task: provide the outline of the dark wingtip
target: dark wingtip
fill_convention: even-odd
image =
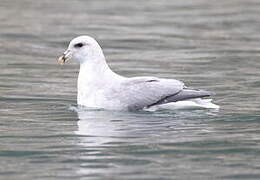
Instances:
[[[215,96],[217,94],[215,92],[205,91],[204,92],[208,93],[208,96]]]

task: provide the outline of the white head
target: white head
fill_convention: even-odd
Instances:
[[[81,64],[82,64],[88,61],[97,61],[102,59],[103,61],[104,57],[103,52],[100,46],[95,39],[89,36],[81,36],[77,37],[72,40],[71,41],[68,47],[68,48],[58,60],[58,62],[62,64],[65,63],[66,60],[71,58],[76,60]]]

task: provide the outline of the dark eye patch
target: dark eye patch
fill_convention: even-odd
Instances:
[[[81,43],[78,43],[73,46],[76,48],[80,48],[85,44]]]

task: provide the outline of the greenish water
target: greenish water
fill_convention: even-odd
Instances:
[[[259,12],[260,4],[257,0],[208,1],[204,0],[192,1],[121,1],[117,0],[105,1],[64,1],[0,0],[0,126],[0,179],[7,180],[20,179],[25,180],[46,179],[119,179],[260,179],[260,94],[260,16]],[[190,111],[128,112],[119,112],[95,110],[84,110],[76,108],[76,85],[78,66],[73,60],[62,66],[57,65],[56,59],[66,48],[71,39],[82,34],[87,34],[96,38],[103,48],[108,62],[115,71],[126,76],[152,75],[162,77],[181,79],[189,86],[216,92],[215,103],[222,107],[219,111],[200,110]]]

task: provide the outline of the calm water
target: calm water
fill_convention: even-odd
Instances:
[[[0,0],[0,176],[0,180],[71,179],[118,179],[148,179],[260,179],[260,93],[260,2],[256,0],[238,0],[216,1],[201,0],[193,1],[156,1],[124,1],[116,0],[86,1],[80,0],[66,1]],[[215,102],[221,106],[220,111],[199,110],[195,111],[126,112],[119,112],[76,109],[76,80],[79,66],[72,60],[62,67],[57,64],[56,59],[66,48],[71,39],[82,34],[88,34],[97,38],[104,49],[108,62],[115,71],[125,76],[152,75],[162,77],[176,78],[185,81],[187,85],[216,92]]]

